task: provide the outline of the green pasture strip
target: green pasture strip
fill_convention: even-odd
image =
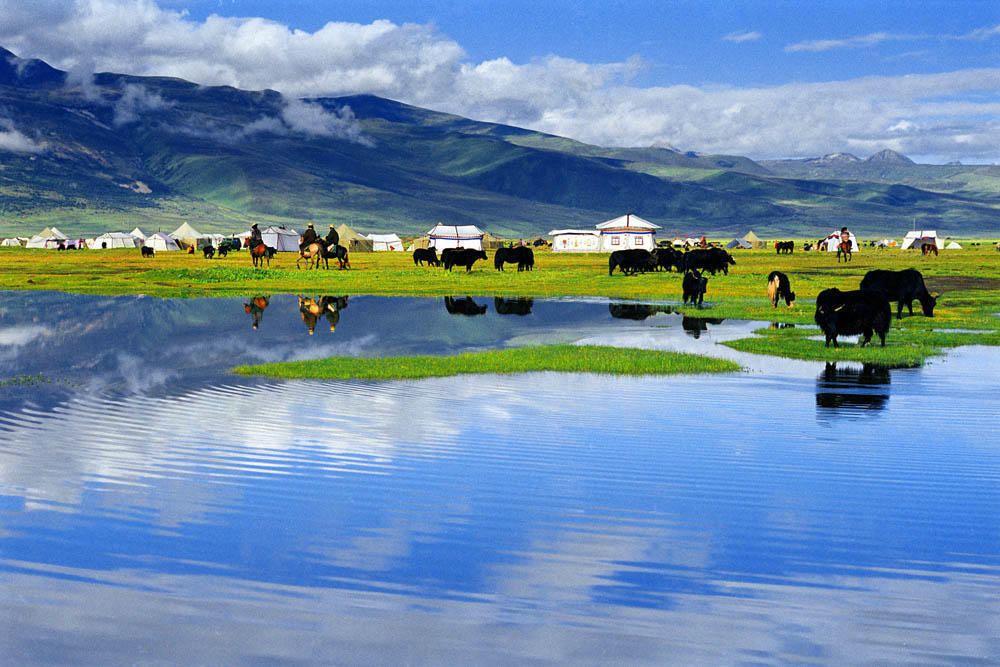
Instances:
[[[885,348],[881,347],[878,336],[874,335],[870,344],[862,348],[853,341],[856,337],[838,337],[840,348],[826,347],[823,332],[816,328],[803,329],[797,328],[759,329],[753,332],[755,336],[720,343],[736,350],[750,353],[798,359],[820,361],[853,361],[893,367],[917,367],[923,365],[927,358],[942,354],[943,349],[965,345],[1000,345],[1000,332],[995,330],[974,333],[939,331],[922,328],[893,326],[887,334]],[[927,318],[920,318],[927,322],[934,322]]]
[[[543,346],[504,349],[445,356],[424,355],[388,357],[336,357],[317,360],[241,366],[232,371],[241,375],[291,379],[349,379],[382,380],[413,379],[471,374],[505,374],[547,371],[587,373],[634,376],[732,372],[740,370],[738,365],[730,361],[702,356],[661,351],[601,346],[549,345]]]

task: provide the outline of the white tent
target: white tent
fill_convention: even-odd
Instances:
[[[279,226],[269,226],[261,231],[261,238],[265,245],[275,248],[278,252],[299,252],[299,243],[300,235],[297,231]]]
[[[839,230],[831,233],[826,237],[826,250],[830,252],[836,252],[841,242],[841,234]],[[851,252],[858,252],[859,248],[856,237],[853,232],[848,232],[851,246]]]
[[[60,241],[65,241],[69,239],[57,229],[53,227],[43,229],[40,233],[30,238],[25,247],[32,248],[56,248]]]
[[[87,246],[92,249],[132,248],[137,246],[137,239],[130,234],[119,232],[107,232],[87,242]]]
[[[902,249],[908,249],[912,248],[919,249],[926,243],[933,242],[938,249],[942,249],[943,245],[937,235],[936,230],[916,230],[907,232],[905,237],[901,246]]]
[[[5,238],[1,243],[0,241],[0,246],[21,246],[21,242],[15,236],[10,238]]]
[[[370,233],[366,237],[373,242],[373,251],[403,251],[403,244],[401,239],[395,234],[378,234]]]
[[[140,228],[136,227],[130,234],[132,236],[137,239],[140,243],[146,239],[147,235],[142,232]]]
[[[484,232],[474,225],[444,225],[440,223],[428,231],[429,242],[428,247],[440,251],[447,248],[470,248],[483,251],[483,240]]]
[[[175,240],[163,232],[156,232],[146,238],[144,245],[151,248],[155,251],[159,252],[170,251],[177,251],[181,249]]]
[[[552,230],[547,234],[553,237],[552,246],[552,252],[600,252],[600,232],[592,230],[561,229],[563,230]]]
[[[952,241],[946,245],[945,249],[951,250],[958,249],[962,249],[962,246],[956,242]]]
[[[607,252],[619,250],[639,248],[650,250],[655,246],[654,240],[655,230],[661,227],[632,214],[627,214],[599,224],[595,226],[601,236],[601,250]]]

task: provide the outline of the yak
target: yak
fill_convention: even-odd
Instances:
[[[776,254],[792,254],[794,251],[794,241],[781,241],[775,243]]]
[[[708,278],[704,277],[696,269],[686,272],[682,281],[683,299],[684,304],[690,303],[700,308],[702,304],[707,287]]]
[[[430,266],[440,266],[440,261],[434,248],[422,249],[424,248],[418,248],[413,251],[413,260],[415,265],[421,265],[425,262]]]
[[[447,249],[442,252],[441,260],[444,264],[444,268],[451,272],[452,266],[465,266],[467,272],[471,272],[472,266],[478,259],[488,260],[486,251],[467,248],[456,248],[454,249]]]
[[[656,261],[653,256],[649,251],[642,249],[630,249],[626,250],[620,250],[612,252],[609,258],[609,276],[612,275],[615,268],[619,268],[622,273],[626,275],[631,275],[637,272],[644,272],[648,270],[654,270],[656,267]]]
[[[141,257],[145,258],[147,257],[152,258],[155,254],[154,248],[149,246],[141,246]]]
[[[516,263],[518,272],[532,270],[534,263],[534,257],[532,249],[526,246],[518,246],[516,247],[502,247],[497,250],[494,255],[494,265],[497,270],[503,271],[503,263]]]
[[[860,289],[880,291],[885,294],[887,300],[897,302],[897,319],[901,319],[904,303],[907,307],[910,315],[913,315],[912,301],[916,299],[920,301],[924,316],[933,318],[933,310],[942,293],[932,296],[927,290],[921,272],[911,268],[899,271],[883,270],[874,270],[867,272],[860,284]]]
[[[767,294],[773,305],[776,309],[779,300],[784,299],[788,307],[792,307],[795,299],[795,293],[791,291],[789,279],[785,274],[779,271],[772,271],[768,276]]]
[[[697,270],[706,270],[714,276],[717,271],[721,271],[728,276],[728,265],[732,264],[735,265],[735,259],[727,252],[720,248],[713,247],[706,249],[695,249],[690,251],[685,254],[685,271]]]
[[[891,308],[888,300],[882,292],[869,290],[842,291],[834,287],[823,291],[817,296],[814,320],[824,332],[827,348],[832,340],[834,347],[840,347],[836,338],[840,335],[863,335],[864,339],[859,343],[862,347],[869,343],[874,331],[879,337],[883,348],[885,344],[885,337],[889,329],[891,318]]]

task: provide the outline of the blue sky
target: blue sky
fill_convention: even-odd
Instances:
[[[341,0],[336,2],[237,0],[0,0],[0,44],[23,57],[36,57],[78,74],[106,70],[178,76],[201,83],[277,89],[289,98],[369,93],[481,120],[508,123],[604,145],[670,145],[684,150],[747,155],[754,158],[802,157],[847,151],[863,157],[888,147],[925,162],[1000,163],[1000,1],[896,2],[560,1],[546,2]]]

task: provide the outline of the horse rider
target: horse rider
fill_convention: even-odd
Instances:
[[[329,224],[329,231],[327,235],[324,239],[327,248],[335,250],[339,242],[339,235],[335,228],[335,224]]]
[[[312,222],[309,222],[307,228],[301,237],[301,241],[299,245],[300,251],[304,251],[310,244],[319,242],[319,238],[315,230]]]
[[[262,234],[258,228],[257,223],[251,225],[249,241],[249,249],[251,250],[258,245],[263,244],[262,238]]]
[[[841,229],[840,233],[841,245],[843,247],[844,251],[850,253],[852,250],[850,238],[850,234],[846,226]]]

